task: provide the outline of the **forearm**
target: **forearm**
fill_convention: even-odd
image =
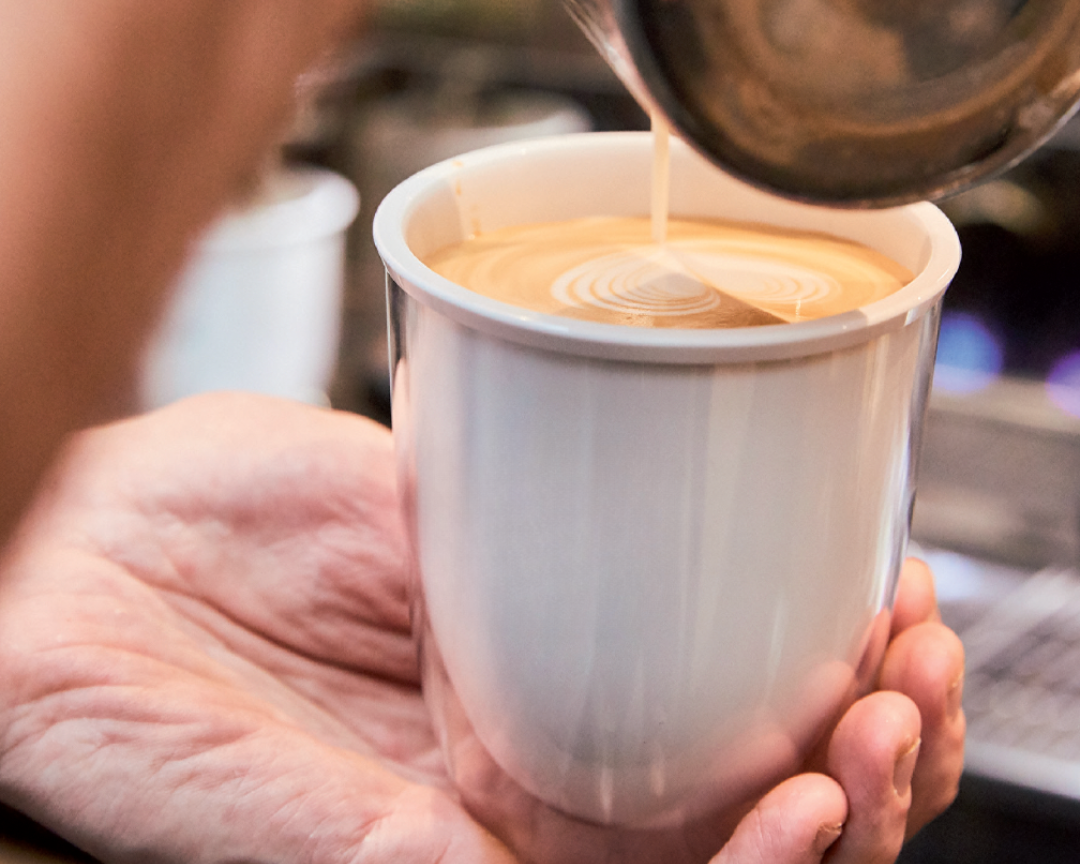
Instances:
[[[70,431],[98,419],[130,391],[141,353],[192,239],[254,171],[291,109],[292,82],[350,22],[349,4],[341,0],[228,0],[97,0],[93,2],[0,0],[0,335],[0,539],[7,536],[59,442]]]

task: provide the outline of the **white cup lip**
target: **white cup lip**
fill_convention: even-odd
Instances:
[[[494,145],[442,161],[423,170],[399,184],[381,201],[373,221],[374,241],[389,275],[405,292],[461,324],[493,336],[537,348],[603,359],[680,363],[754,362],[803,357],[850,347],[919,320],[935,306],[960,265],[960,245],[954,226],[937,207],[926,201],[889,209],[893,212],[903,211],[924,229],[929,245],[929,257],[925,266],[908,285],[888,297],[853,311],[810,321],[743,328],[718,329],[642,328],[584,321],[524,309],[473,292],[432,271],[414,254],[405,239],[404,228],[412,214],[435,190],[453,189],[457,175],[474,167],[522,158],[534,152],[572,150],[584,147],[652,147],[649,132],[586,132]],[[825,206],[814,208],[826,212],[836,212]],[[786,201],[787,206],[812,207]]]
[[[267,178],[267,193],[243,207],[227,210],[210,226],[198,244],[200,251],[216,253],[244,252],[315,242],[342,232],[352,223],[359,211],[359,194],[352,182],[338,173],[325,169],[298,165],[280,169]]]

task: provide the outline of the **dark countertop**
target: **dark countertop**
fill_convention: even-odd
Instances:
[[[15,810],[0,805],[0,864],[96,864],[95,860]]]
[[[900,864],[1067,864],[1080,863],[1080,802],[1038,793],[965,775],[957,800],[952,807],[908,843],[899,859]]]

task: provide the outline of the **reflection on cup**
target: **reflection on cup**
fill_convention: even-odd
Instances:
[[[529,860],[587,861],[625,846],[635,861],[707,861],[748,802],[797,768],[829,724],[873,677],[908,531],[917,448],[932,364],[941,295],[959,262],[959,246],[949,222],[929,204],[878,212],[830,211],[777,199],[725,177],[683,146],[672,150],[672,215],[729,217],[844,236],[876,249],[916,275],[905,288],[866,307],[814,321],[725,330],[639,329],[533,312],[473,293],[438,276],[421,262],[434,251],[474,233],[530,222],[649,213],[649,135],[621,133],[571,136],[476,152],[423,171],[388,195],[375,218],[375,241],[387,267],[394,370],[393,410],[399,464],[422,598],[416,621],[422,641],[425,684],[452,773],[467,807]]]

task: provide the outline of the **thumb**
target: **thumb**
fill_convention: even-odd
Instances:
[[[789,779],[772,790],[741,820],[731,838],[710,864],[819,864],[824,854],[840,836],[847,813],[847,800],[840,785],[827,776],[819,774],[802,774]]]

